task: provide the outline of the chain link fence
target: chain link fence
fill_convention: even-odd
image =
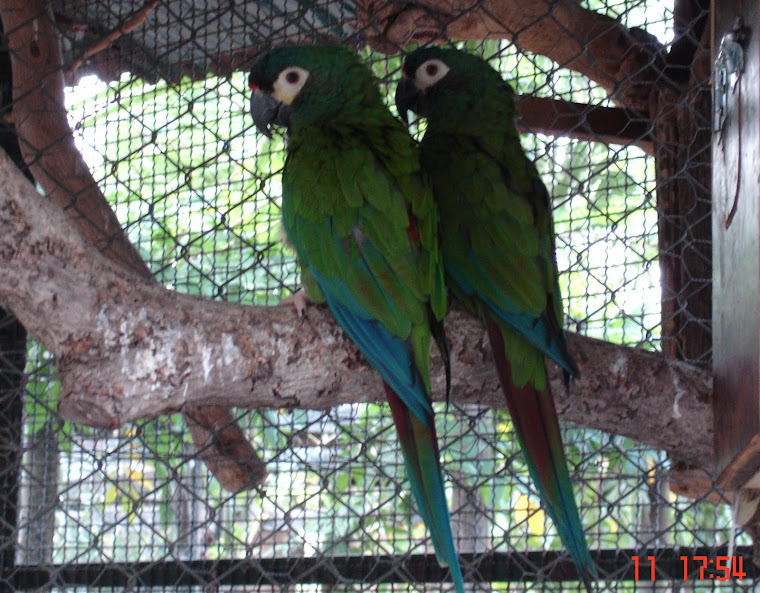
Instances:
[[[3,321],[0,480],[4,485],[0,587],[1,591],[148,590],[332,590],[450,590],[445,570],[438,568],[428,535],[412,501],[388,409],[378,404],[345,405],[327,411],[262,409],[234,414],[269,473],[257,489],[230,494],[207,470],[180,414],[142,421],[117,430],[91,428],[59,419],[56,407],[59,391],[54,358],[6,314]],[[178,292],[244,304],[273,306],[299,288],[298,270],[292,254],[280,243],[279,210],[284,140],[261,137],[248,114],[247,66],[260,51],[283,42],[344,42],[357,48],[390,97],[400,74],[400,56],[377,40],[390,29],[376,15],[401,14],[403,5],[345,1],[294,2],[73,0],[41,6],[55,20],[62,51],[66,113],[79,152],[126,233],[159,284]],[[527,24],[504,39],[449,41],[487,58],[523,96],[582,105],[567,130],[550,110],[540,122],[524,109],[522,140],[554,198],[558,265],[569,331],[677,356],[697,364],[709,364],[709,268],[689,267],[690,251],[709,250],[709,238],[695,231],[705,214],[672,216],[657,196],[675,182],[655,126],[625,104],[624,83],[601,84],[570,59],[563,63],[520,49],[531,28]],[[695,499],[674,496],[670,488],[668,455],[624,437],[567,425],[563,434],[587,537],[608,591],[751,591],[754,585],[749,536],[732,531],[731,509],[712,490]],[[455,537],[469,588],[487,591],[583,591],[582,584],[559,578],[569,563],[554,527],[541,509],[504,411],[470,405],[438,407],[438,427]],[[685,21],[672,0],[587,1],[580,7],[626,30],[646,32],[663,47],[651,63],[691,42],[698,56],[706,12],[697,10]],[[724,583],[699,573],[692,556],[729,555],[728,545],[747,576]],[[630,126],[617,135],[593,123],[594,108],[627,108]],[[451,12],[494,15],[492,3],[445,4]],[[7,114],[15,114],[10,82],[6,69],[2,96]],[[679,287],[666,283],[674,263],[686,272]],[[695,70],[685,88],[703,88],[708,81]],[[709,114],[694,111],[692,119],[709,132]],[[578,43],[578,59],[589,60],[588,46]],[[701,297],[707,309],[691,306]],[[7,38],[14,31],[3,18]]]

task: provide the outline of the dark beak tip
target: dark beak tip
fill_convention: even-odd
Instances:
[[[408,110],[404,109],[401,109],[397,106],[399,116],[403,122],[408,128],[409,124]]]
[[[403,77],[397,86],[395,96],[395,102],[399,116],[406,125],[409,126],[409,120],[408,113],[410,110],[416,113],[418,112],[419,98],[419,91],[411,79]]]
[[[255,121],[254,121],[256,129],[262,134],[268,138],[271,139],[273,138],[273,135],[269,125],[256,123]]]

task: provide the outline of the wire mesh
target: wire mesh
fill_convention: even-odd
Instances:
[[[198,457],[181,416],[161,417],[113,431],[71,425],[55,415],[59,388],[53,358],[33,340],[28,341],[23,424],[17,516],[8,523],[14,566],[3,574],[0,589],[226,590],[439,590],[445,573],[415,562],[434,551],[409,491],[388,410],[375,404],[343,406],[327,411],[258,410],[237,415],[271,474],[260,489],[233,495],[223,490]],[[97,71],[102,79],[86,75],[66,90],[66,105],[77,146],[133,244],[161,284],[176,291],[245,304],[274,305],[299,287],[295,257],[280,244],[279,209],[283,138],[266,139],[255,131],[247,111],[246,58],[286,38],[308,42],[340,40],[362,45],[361,9],[350,2],[192,2],[176,0],[142,5],[126,0],[80,0],[50,4],[60,24],[65,62],[70,65],[94,41],[130,21],[141,8],[152,8],[133,34],[120,34],[105,53],[85,59],[81,71]],[[526,132],[522,137],[554,199],[560,278],[569,330],[623,344],[659,350],[663,341],[655,161],[634,139],[616,143]],[[726,584],[694,575],[685,583],[679,549],[720,555],[729,541],[746,547],[749,537],[731,533],[731,511],[726,505],[675,497],[668,487],[669,458],[627,438],[567,426],[563,435],[590,547],[609,562],[601,567],[609,590],[751,590],[752,577]],[[553,581],[549,574],[566,560],[556,531],[541,509],[505,412],[471,406],[438,407],[438,426],[455,536],[469,588],[516,591],[581,591],[579,583]],[[520,93],[610,107],[607,91],[576,72],[501,40],[465,43],[491,61]],[[673,41],[673,5],[665,0],[587,1],[584,6],[655,34],[664,45]],[[399,76],[399,58],[360,48],[389,96]],[[497,559],[507,558],[519,567],[518,583],[506,582]],[[657,582],[651,582],[645,558],[657,554]],[[4,468],[5,482],[15,475]]]

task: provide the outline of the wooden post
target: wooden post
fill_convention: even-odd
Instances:
[[[21,463],[23,448],[23,396],[26,383],[25,371],[27,347],[27,332],[15,316],[4,308],[0,306],[0,593],[11,593],[15,591],[8,580],[15,567],[19,508],[19,487],[21,476]],[[13,161],[24,171],[24,164],[13,125],[0,121],[0,148],[6,150]],[[6,49],[0,52],[0,87],[11,88],[10,59]],[[0,113],[6,113],[10,106],[10,97],[5,93],[0,95]],[[0,24],[0,36],[3,40],[3,46],[7,46]]]
[[[720,131],[713,134],[713,238],[714,275],[713,292],[714,344],[713,348],[715,448],[719,474],[718,485],[730,488],[760,486],[760,320],[760,217],[758,183],[758,164],[760,160],[760,121],[758,114],[760,59],[758,0],[750,1],[725,0],[713,3],[713,58],[717,56],[724,33],[732,27],[743,3],[743,20],[748,26],[744,52],[744,66],[742,74],[728,78],[730,87],[725,97],[725,118]]]
[[[23,447],[22,438],[23,391],[25,384],[24,369],[26,358],[26,331],[12,314],[0,308],[0,557],[0,593],[12,592],[13,590],[8,580],[14,569],[17,531],[18,507],[18,499],[21,459]]]
[[[655,146],[661,282],[662,288],[662,351],[666,355],[706,367],[710,366],[712,339],[710,323],[712,302],[711,293],[712,262],[711,257],[710,141],[711,137],[711,97],[709,79],[709,56],[700,42],[691,60],[688,76],[679,76],[675,68],[667,69],[661,82],[654,87],[651,97],[650,111],[656,142]],[[700,27],[692,27],[691,34],[698,37]],[[703,36],[703,43],[707,46],[707,38]]]

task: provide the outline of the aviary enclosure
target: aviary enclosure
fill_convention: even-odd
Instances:
[[[706,0],[492,1],[191,0],[2,0],[2,146],[11,159],[0,158],[0,302],[4,302],[0,338],[0,591],[397,591],[451,589],[411,498],[393,427],[375,376],[323,308],[310,307],[304,320],[277,304],[300,286],[293,254],[280,242],[279,211],[284,138],[259,135],[248,112],[247,68],[262,50],[284,43],[342,43],[355,48],[377,76],[390,104],[404,47],[433,41],[456,45],[487,58],[517,89],[523,146],[536,161],[553,199],[560,275],[571,344],[583,376],[564,390],[557,368],[552,378],[584,525],[600,575],[599,591],[752,591],[754,586],[752,497],[714,487],[711,361],[711,12]],[[571,562],[540,505],[512,434],[481,328],[460,310],[448,319],[455,362],[453,402],[437,404],[441,450],[455,535],[467,584],[473,591],[582,591]],[[729,556],[727,580],[714,561]],[[733,527],[734,508],[747,528]]]

